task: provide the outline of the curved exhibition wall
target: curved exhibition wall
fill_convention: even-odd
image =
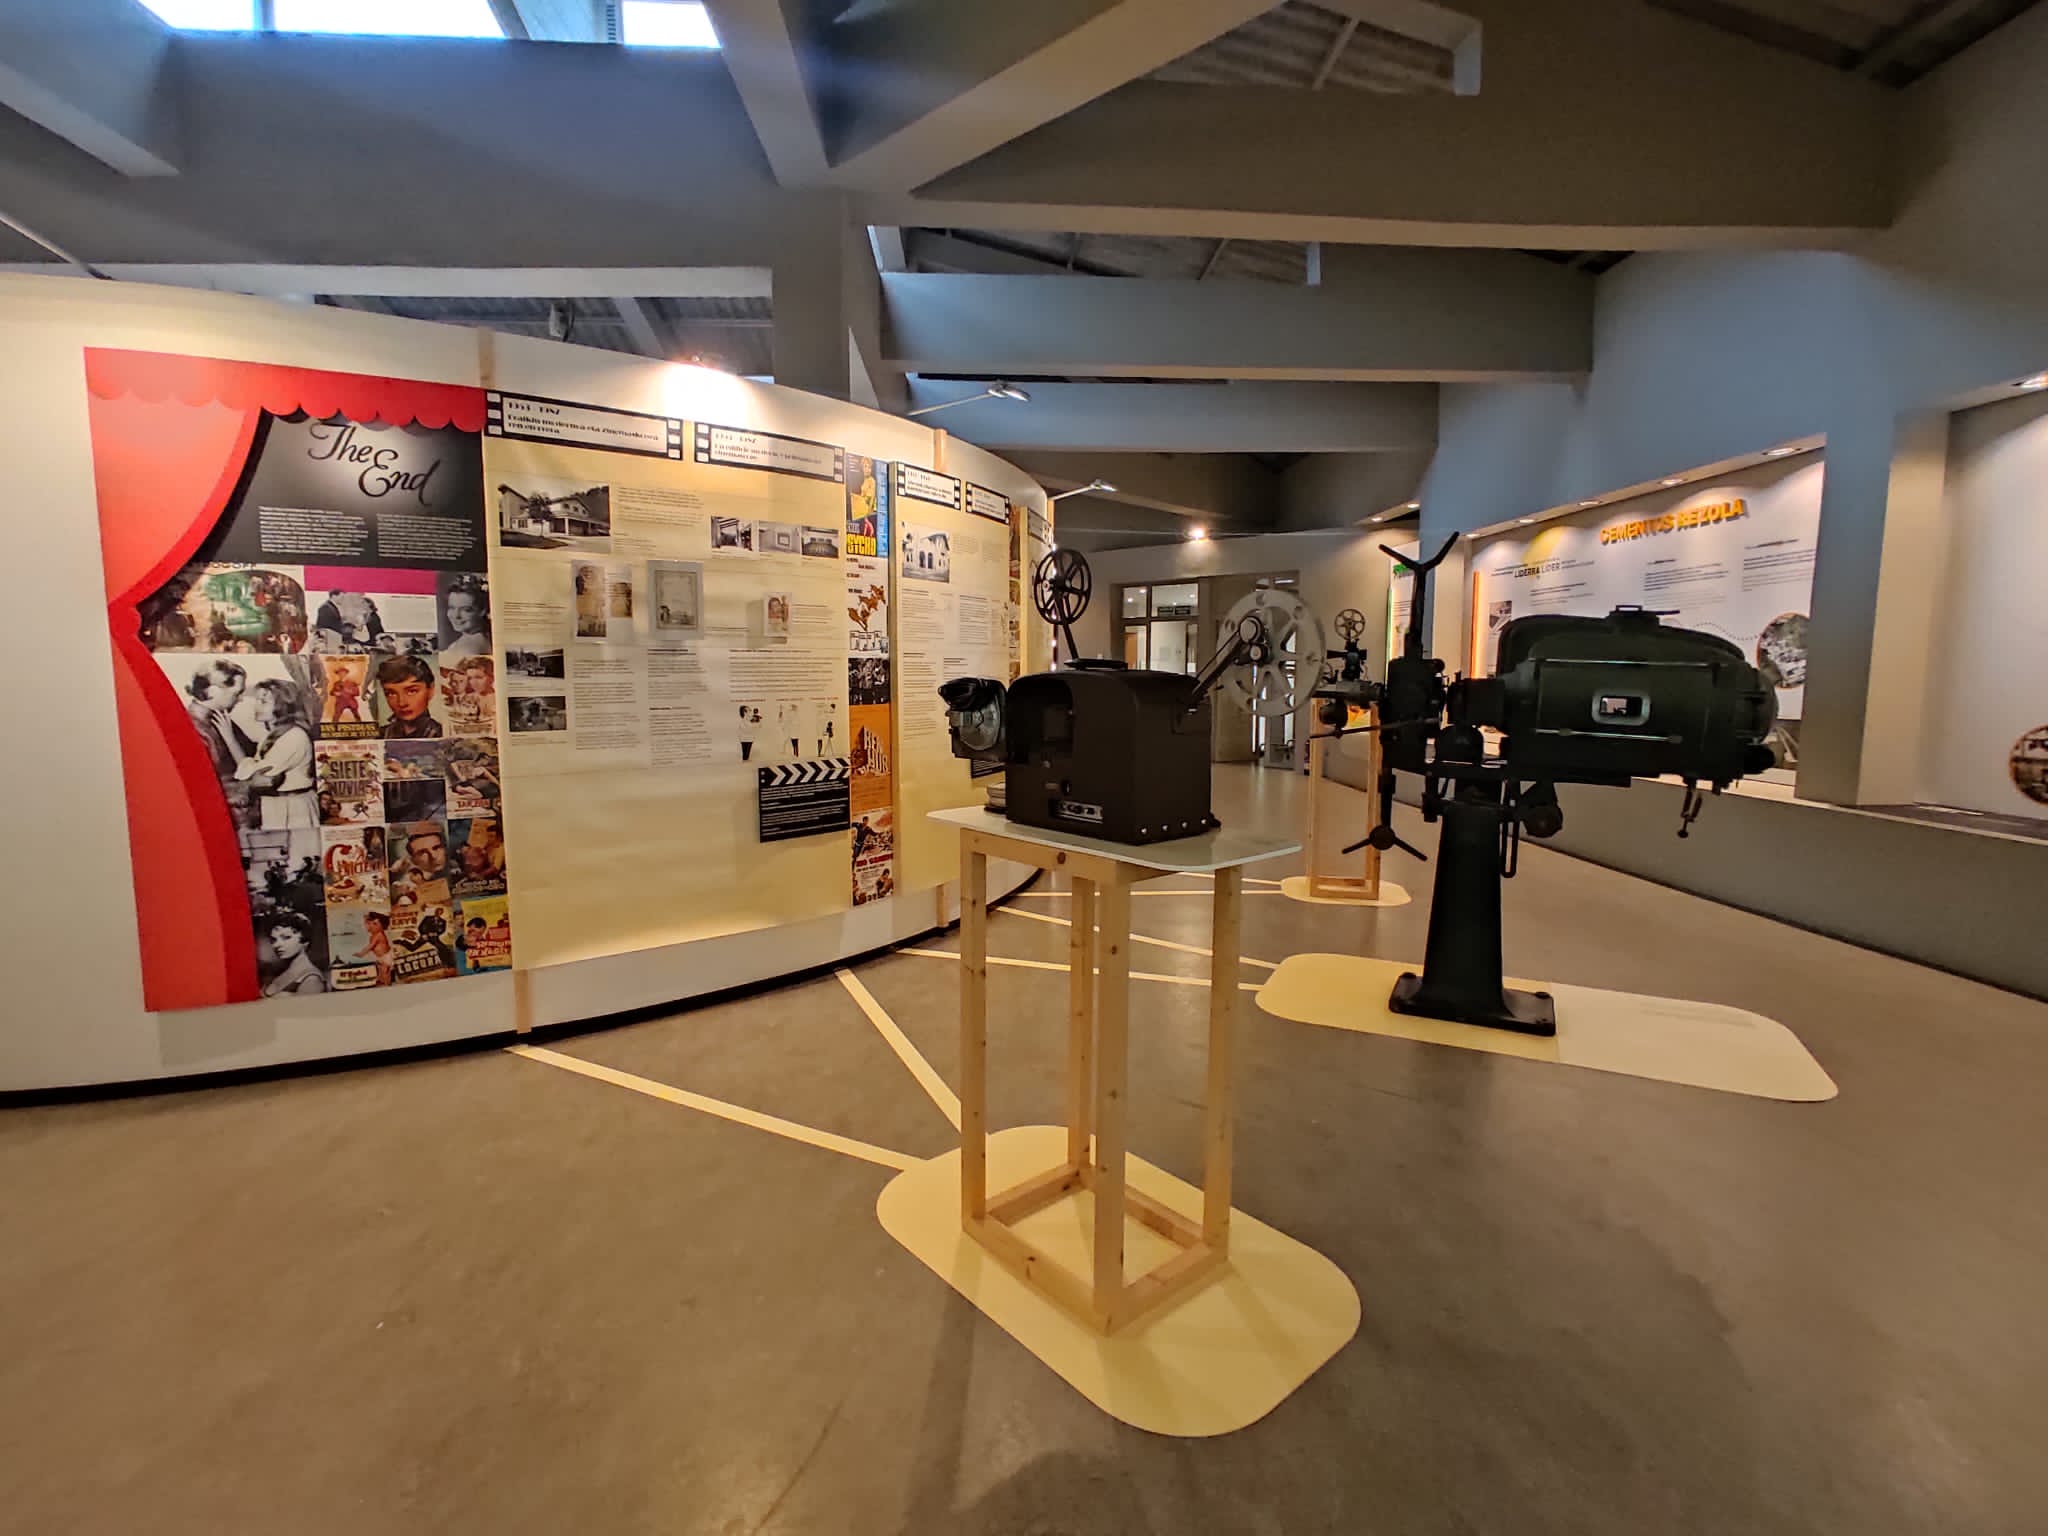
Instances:
[[[0,769],[14,867],[0,952],[12,989],[0,1038],[0,1091],[151,1080],[460,1040],[656,1006],[833,962],[928,930],[957,911],[955,847],[924,813],[976,798],[965,765],[951,758],[936,682],[962,668],[1005,677],[1050,664],[1050,641],[1017,587],[1051,537],[1043,491],[1009,464],[931,430],[868,409],[704,370],[455,327],[207,293],[55,278],[0,278],[0,395],[17,449],[0,466],[17,544],[5,624],[13,746]]]

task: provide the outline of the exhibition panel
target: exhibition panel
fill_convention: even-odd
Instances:
[[[1776,691],[1778,726],[1771,739],[1778,766],[1761,777],[1789,784],[1794,777],[1807,661],[1807,635],[1825,468],[1817,453],[1774,460],[1684,487],[1585,509],[1477,541],[1471,555],[1469,671],[1476,676],[1493,672],[1498,634],[1513,619],[1534,614],[1604,615],[1619,604],[1656,611],[1674,624],[1728,639],[1770,675]]]
[[[946,742],[936,689],[901,693],[891,672],[893,486],[933,490],[942,436],[879,413],[707,371],[468,330],[186,291],[13,277],[0,281],[8,405],[46,450],[9,460],[9,498],[46,509],[34,527],[41,581],[15,616],[61,642],[40,675],[97,757],[9,763],[15,803],[67,804],[83,790],[129,807],[125,855],[112,817],[68,830],[62,866],[86,877],[101,964],[51,964],[72,942],[30,919],[10,929],[10,969],[33,976],[23,1021],[0,1045],[0,1089],[114,1082],[280,1063],[486,1035],[666,1002],[827,962],[928,929],[948,911],[897,857],[900,740]],[[1012,546],[1046,541],[1043,493],[1013,469],[977,454],[980,483],[918,526],[952,600],[921,608],[913,655],[927,669],[960,654],[1014,676],[1028,632],[1015,613]],[[132,962],[105,965],[107,937],[127,932]],[[942,782],[920,791],[932,806],[972,798]]]

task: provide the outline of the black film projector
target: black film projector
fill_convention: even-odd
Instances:
[[[1563,782],[1626,788],[1634,777],[1673,775],[1686,782],[1678,835],[1684,836],[1702,806],[1701,782],[1716,792],[1775,761],[1765,742],[1776,720],[1775,692],[1735,644],[1704,632],[1664,627],[1656,613],[1623,606],[1600,618],[1542,614],[1511,620],[1499,631],[1496,669],[1492,677],[1445,679],[1443,661],[1426,656],[1423,635],[1430,572],[1449,554],[1450,541],[1428,561],[1382,551],[1415,574],[1414,600],[1402,654],[1390,662],[1382,698],[1379,823],[1368,842],[1422,856],[1392,833],[1391,814],[1396,769],[1423,777],[1422,816],[1442,826],[1423,971],[1402,975],[1389,1000],[1394,1012],[1549,1036],[1557,1030],[1551,996],[1505,988],[1501,954],[1501,880],[1515,874],[1521,836],[1553,837],[1564,825],[1554,786]]]
[[[995,679],[963,676],[942,684],[954,754],[1004,778],[1001,807],[1008,818],[1026,825],[1072,831],[1121,843],[1146,844],[1199,834],[1219,825],[1210,805],[1211,719],[1209,696],[1226,676],[1250,706],[1265,714],[1295,707],[1293,671],[1284,659],[1293,630],[1276,646],[1272,633],[1287,605],[1251,594],[1226,617],[1223,643],[1197,675],[1127,668],[1121,660],[1079,657],[1071,626],[1085,613],[1093,588],[1087,560],[1075,549],[1049,551],[1034,570],[1033,606],[1060,636],[1069,663],[1053,671],[1023,676],[1007,687]]]

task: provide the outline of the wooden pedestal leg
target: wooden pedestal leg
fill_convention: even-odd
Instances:
[[[1077,1168],[1088,1162],[1092,1122],[1094,1036],[1095,946],[1094,939],[1096,883],[1074,878],[1068,963],[1070,974],[1069,1024],[1068,1038],[1067,1157]]]
[[[1235,1019],[1238,1000],[1241,891],[1240,868],[1219,869],[1214,880],[1208,1062],[1205,1111],[1203,1240],[1218,1252],[1227,1251],[1231,1207],[1234,1121]]]
[[[1130,890],[1121,868],[1099,887],[1100,925],[1098,939],[1100,971],[1096,1013],[1094,1207],[1092,1294],[1099,1328],[1112,1331],[1123,1292],[1126,1143],[1127,1024],[1129,1000]]]
[[[1325,742],[1318,736],[1310,739],[1309,754],[1308,821],[1306,842],[1306,869],[1307,891],[1310,896],[1317,896],[1321,877],[1320,826],[1320,804]]]
[[[1381,745],[1377,730],[1366,733],[1367,753],[1367,770],[1366,783],[1373,798],[1374,813],[1369,816],[1369,821],[1376,817],[1379,772],[1381,765]],[[1380,893],[1381,853],[1378,848],[1367,846],[1364,858],[1364,884],[1362,893],[1367,899],[1378,900]],[[1378,708],[1374,705],[1367,713],[1367,726],[1376,727],[1379,723]]]
[[[961,1108],[961,1204],[963,1224],[972,1224],[985,1216],[987,1200],[986,1165],[987,1022],[986,1017],[987,960],[986,855],[967,847],[963,838],[961,913],[961,1080],[959,1092]]]

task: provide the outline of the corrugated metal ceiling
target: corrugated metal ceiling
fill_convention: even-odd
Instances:
[[[1286,0],[1283,4],[1152,73],[1151,79],[1178,83],[1275,86],[1300,89],[1341,88],[1390,93],[1449,92],[1453,60],[1449,51],[1357,21],[1308,0]]]

